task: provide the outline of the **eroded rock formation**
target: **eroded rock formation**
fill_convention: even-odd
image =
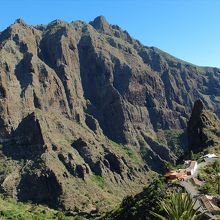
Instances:
[[[197,100],[194,105],[190,119],[188,123],[188,129],[187,127],[188,136],[188,140],[189,150],[191,150],[195,152],[199,152],[210,147],[216,147],[216,151],[220,150],[219,145],[220,147],[220,121],[218,117],[213,113],[205,108],[203,103],[201,100]]]

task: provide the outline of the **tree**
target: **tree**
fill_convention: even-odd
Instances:
[[[218,172],[216,179],[217,185],[217,192],[220,196],[220,176]]]
[[[220,162],[216,160],[215,162],[214,160],[213,167],[214,171],[218,174],[220,171]]]
[[[169,171],[174,169],[174,166],[169,162],[165,161],[164,166],[165,164],[166,169]]]
[[[211,192],[213,188],[213,184],[209,183],[211,182],[207,182],[203,184],[203,185],[200,189],[201,193],[206,194],[210,194],[210,192]]]
[[[144,220],[153,219],[150,217],[153,217],[149,214],[149,210],[154,211],[159,209],[159,201],[161,201],[167,194],[167,184],[165,183],[165,179],[161,176],[157,176],[159,177],[154,177],[151,181],[148,186],[144,187],[143,191],[133,197],[131,196],[125,198],[118,209],[108,213],[107,214],[103,219],[108,220],[112,219],[117,220],[137,220],[137,219],[141,220],[146,219]]]
[[[217,192],[220,196],[220,162],[216,160],[213,164],[214,174],[215,172],[216,177],[217,191]]]
[[[198,214],[198,209],[194,210],[195,201],[193,201],[189,195],[185,193],[184,194],[180,193],[172,193],[172,195],[168,198],[165,199],[160,202],[160,207],[162,212],[160,213],[151,212],[152,215],[158,219],[163,220],[171,220],[169,219],[176,220],[184,220],[188,219],[193,220],[197,220],[201,219],[201,218],[204,213],[202,213]]]
[[[191,149],[190,154],[190,159],[192,160],[196,160],[196,156]]]

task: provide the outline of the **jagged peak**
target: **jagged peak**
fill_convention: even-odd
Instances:
[[[201,99],[199,99],[195,101],[193,108],[192,114],[196,114],[197,115],[201,114],[202,110],[204,109],[204,105]]]
[[[100,31],[104,32],[108,31],[107,32],[110,30],[110,26],[105,17],[103,16],[100,16],[96,17],[93,21],[89,23],[91,25],[96,29]]]
[[[54,20],[47,25],[48,26],[61,25],[66,24],[68,23],[64,21],[59,19],[55,19],[57,20]]]
[[[5,31],[9,31],[8,30],[11,32],[15,32],[18,33],[18,30],[22,30],[22,29],[26,30],[27,28],[31,28],[32,26],[27,24],[22,18],[17,18],[19,19],[16,19],[14,23],[9,26]]]
[[[109,24],[108,23],[106,19],[103,15],[101,15],[97,17],[92,21],[96,23],[107,24],[105,23]]]
[[[15,20],[14,24],[16,24],[27,25],[23,19],[21,18],[19,18]]]
[[[20,19],[16,19],[15,22],[8,27],[3,31],[1,33],[1,37],[0,41],[8,38],[12,35],[10,34],[17,33],[18,33],[18,29],[21,34],[21,30],[26,29],[32,26],[27,25],[25,21],[23,19],[19,18]]]

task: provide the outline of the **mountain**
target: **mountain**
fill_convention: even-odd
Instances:
[[[75,212],[101,210],[111,206],[120,201],[127,194],[139,192],[148,181],[154,171],[162,173],[165,169],[165,162],[175,163],[178,158],[187,148],[182,140],[194,102],[199,99],[203,101],[205,107],[220,116],[220,69],[208,67],[199,67],[178,59],[154,47],[148,47],[144,46],[116,25],[110,25],[102,15],[88,24],[82,21],[68,22],[56,20],[46,25],[30,26],[20,19],[0,33],[0,157],[1,168],[0,173],[1,192],[14,197],[21,201],[30,201],[49,205],[54,208],[58,207]]]

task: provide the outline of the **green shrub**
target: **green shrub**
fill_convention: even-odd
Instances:
[[[200,171],[198,174],[198,179],[205,182],[205,184],[199,189],[202,193],[211,195],[215,195],[220,193],[220,179],[218,175],[220,171],[220,163],[219,161],[215,161],[215,162],[209,164],[201,170]]]
[[[96,175],[92,175],[91,177],[92,181],[96,183],[100,188],[104,189],[106,187],[106,183],[104,177]]]
[[[212,185],[208,182],[204,184],[200,189],[200,190],[203,194],[207,194],[211,191],[212,187]]]
[[[62,212],[58,212],[57,215],[57,219],[60,220],[65,220],[65,216]]]

